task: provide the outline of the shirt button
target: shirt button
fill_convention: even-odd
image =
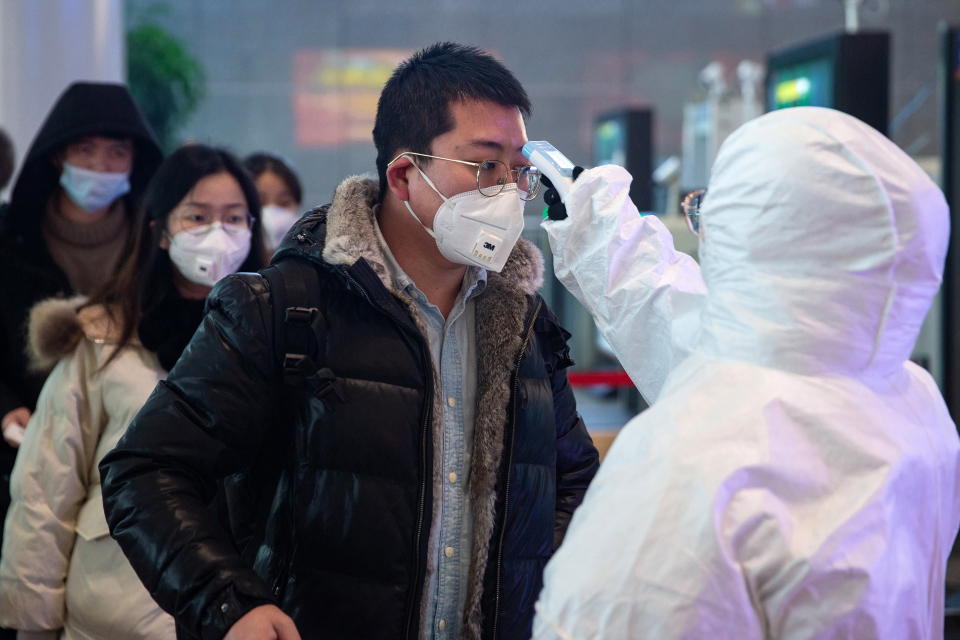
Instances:
[[[223,603],[222,605],[221,603],[220,609],[222,613],[227,613],[229,607],[227,603]]]
[[[442,631],[444,630],[446,625],[445,620],[441,619],[438,623],[438,628],[441,632]]]
[[[455,472],[451,472],[450,474],[449,472],[448,478],[450,483],[456,483],[457,481],[457,475]]]
[[[449,397],[448,396],[447,401],[448,406],[452,408],[456,406],[457,403],[455,398],[453,397]]]
[[[452,547],[446,547],[444,551],[444,553],[447,558],[451,558],[454,554],[454,548]]]

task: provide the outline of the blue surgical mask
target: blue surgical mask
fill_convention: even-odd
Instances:
[[[130,191],[129,172],[115,173],[101,172],[80,168],[64,162],[60,183],[70,199],[82,209],[89,213],[93,213],[101,210],[108,206],[118,198]]]

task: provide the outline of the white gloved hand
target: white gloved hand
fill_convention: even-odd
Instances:
[[[700,314],[706,291],[697,263],[689,256],[676,250],[670,233],[657,216],[641,216],[629,196],[631,175],[622,167],[607,165],[585,171],[577,178],[565,202],[568,218],[560,221],[544,221],[542,225],[549,237],[557,278],[589,311],[625,369],[648,403],[655,401],[668,374],[689,352],[698,331]]]

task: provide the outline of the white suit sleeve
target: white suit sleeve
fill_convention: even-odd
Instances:
[[[675,250],[671,234],[656,216],[641,216],[629,198],[630,174],[620,167],[602,166],[583,172],[574,184],[565,204],[569,217],[562,221],[545,221],[543,225],[550,242],[557,277],[591,314],[627,372],[646,400],[651,403],[656,399],[669,372],[686,356],[699,327],[700,312],[706,293],[699,267],[692,257]]]
[[[95,364],[83,356],[90,354],[90,344],[82,340],[76,351],[59,362],[46,381],[17,456],[11,479],[11,503],[6,520],[0,568],[0,625],[9,628],[39,632],[63,628],[65,605],[65,582],[75,538],[78,513],[86,497],[90,482],[91,456],[95,455],[96,433],[89,423],[97,413],[91,407],[86,380]]]

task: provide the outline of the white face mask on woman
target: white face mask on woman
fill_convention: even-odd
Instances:
[[[447,198],[436,187],[428,176],[417,166],[418,170],[428,184],[443,200],[435,215],[432,230],[427,227],[413,211],[408,201],[403,201],[407,210],[435,240],[442,255],[453,263],[479,267],[496,272],[502,270],[521,234],[524,226],[523,212],[525,203],[520,197],[515,184],[505,185],[499,194],[492,196],[485,196],[475,189]]]
[[[179,232],[171,237],[169,249],[170,259],[184,277],[194,283],[211,287],[222,278],[236,271],[248,256],[251,246],[252,231],[248,228],[236,229],[228,233],[220,222]]]
[[[118,198],[130,191],[129,172],[116,173],[95,171],[81,168],[64,162],[59,183],[64,189],[68,196],[75,204],[88,213],[93,213],[103,210]]]
[[[264,237],[270,249],[277,248],[287,232],[293,225],[299,217],[299,213],[294,209],[285,208],[274,205],[262,206],[261,213],[261,223],[264,230]]]

